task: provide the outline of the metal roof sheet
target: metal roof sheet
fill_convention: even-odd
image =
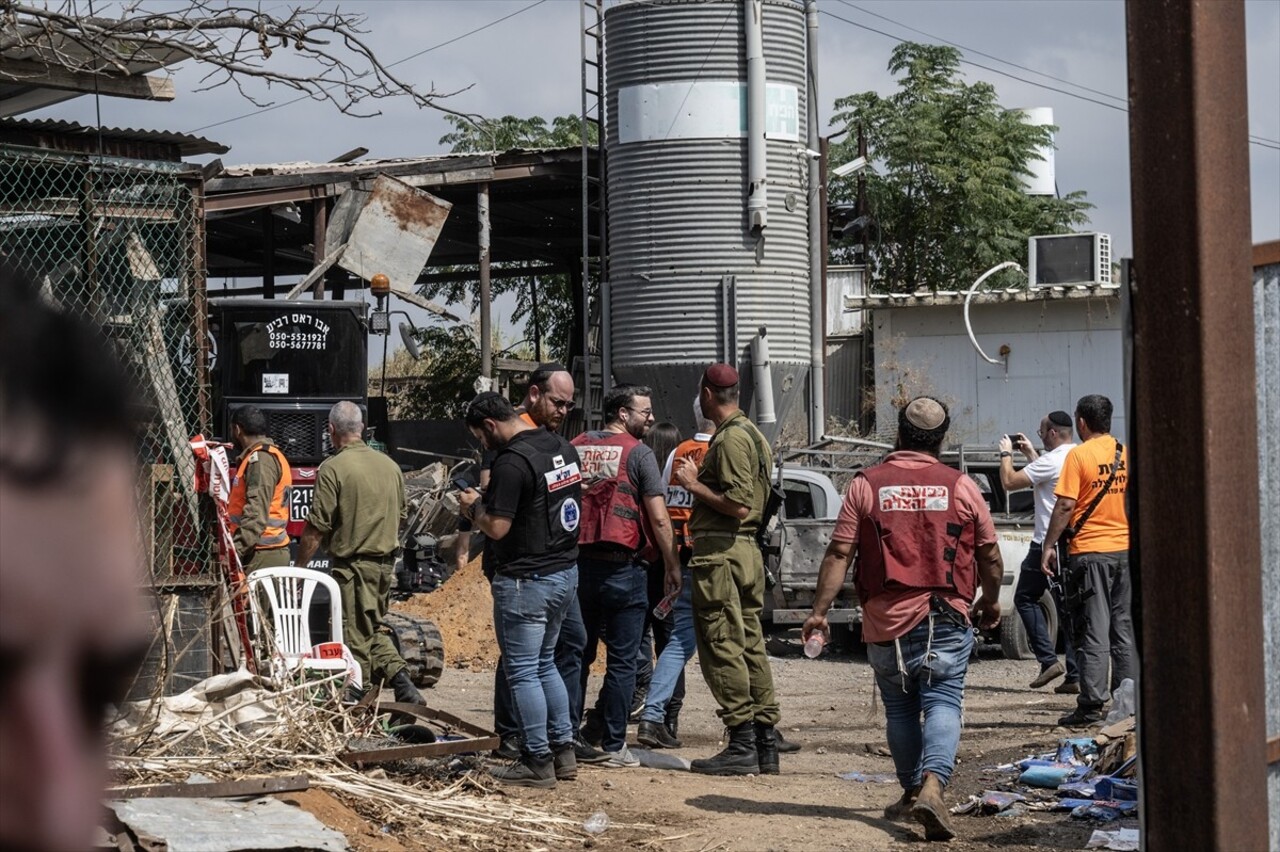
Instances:
[[[94,127],[63,120],[2,117],[0,121],[0,131],[8,129],[17,131],[44,132],[95,137],[100,131],[104,139],[111,139],[172,145],[177,147],[183,156],[194,156],[204,154],[224,154],[231,150],[229,146],[205,138],[178,132],[126,128]]]

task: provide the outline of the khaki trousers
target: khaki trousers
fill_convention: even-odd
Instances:
[[[387,611],[390,591],[394,581],[394,556],[382,557],[355,557],[351,559],[331,558],[331,575],[338,583],[342,597],[343,640],[362,669],[364,683],[367,688],[390,680],[406,665],[387,632],[381,628]]]

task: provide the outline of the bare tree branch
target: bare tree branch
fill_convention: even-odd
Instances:
[[[260,108],[274,103],[250,92],[244,82],[256,78],[269,89],[277,84],[320,101],[328,101],[344,113],[359,116],[377,115],[356,107],[360,102],[404,95],[421,107],[459,114],[437,102],[458,93],[418,88],[395,75],[363,39],[365,15],[345,13],[337,6],[319,3],[289,8],[285,14],[268,14],[258,7],[215,0],[189,0],[177,7],[165,3],[165,12],[148,11],[145,0],[130,0],[119,7],[117,17],[81,16],[75,0],[49,3],[0,0],[0,81],[18,79],[17,73],[5,74],[4,58],[79,73],[120,76],[139,73],[138,67],[160,68],[187,59],[207,67],[197,92],[233,83],[245,98]],[[282,58],[290,55],[304,60],[301,71],[280,68]]]

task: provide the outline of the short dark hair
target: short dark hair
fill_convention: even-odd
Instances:
[[[27,486],[46,485],[69,473],[72,449],[91,448],[106,442],[132,447],[143,421],[148,415],[114,346],[99,328],[82,317],[50,306],[41,298],[39,286],[12,261],[0,257],[0,402],[0,430],[29,424],[40,431],[39,445],[33,454],[0,455],[0,476]]]
[[[924,429],[913,424],[907,418],[908,406],[904,405],[898,412],[899,449],[924,452],[934,455],[938,455],[950,425],[949,411],[944,402],[931,397],[923,397],[931,400],[941,407],[945,416],[941,424],[932,430]]]
[[[1076,406],[1076,417],[1082,420],[1091,432],[1098,433],[1110,433],[1113,410],[1113,405],[1110,399],[1103,395],[1097,394],[1092,394],[1081,397]]]
[[[500,394],[492,391],[486,391],[476,396],[468,406],[465,415],[465,422],[468,427],[479,428],[487,418],[500,422],[507,422],[518,417],[516,412],[510,401]]]
[[[568,372],[567,368],[563,365],[557,362],[545,362],[537,365],[536,369],[530,374],[529,387],[537,386],[540,390],[546,392],[549,388],[549,384],[551,376],[556,373],[563,372]]]
[[[603,412],[606,423],[617,419],[617,412],[623,407],[630,407],[636,397],[652,397],[652,389],[646,386],[625,383],[614,386],[605,396],[603,403]]]
[[[264,413],[254,405],[242,405],[235,410],[231,419],[232,425],[238,425],[247,435],[258,436],[263,436],[267,434],[268,422]]]
[[[704,375],[700,383],[700,387],[710,389],[713,398],[718,405],[725,405],[736,404],[740,398],[740,385],[736,384],[725,387],[720,387],[710,383]]]

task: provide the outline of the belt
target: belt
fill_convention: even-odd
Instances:
[[[580,557],[591,560],[622,564],[631,562],[635,560],[635,554],[629,551],[610,549],[599,550],[599,551],[584,548],[580,550]]]
[[[700,533],[694,532],[689,533],[689,537],[695,541],[702,539],[731,539],[738,538],[755,539],[755,532],[731,532],[709,531]]]

